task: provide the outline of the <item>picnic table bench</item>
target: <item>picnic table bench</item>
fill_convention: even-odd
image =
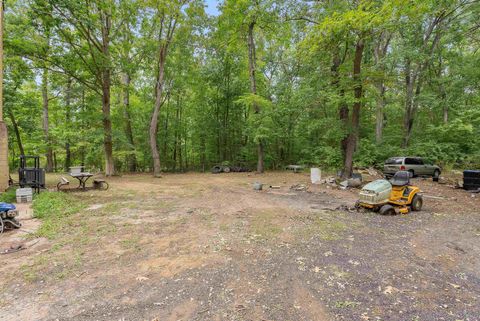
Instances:
[[[80,190],[84,191],[90,188],[86,188],[86,183],[90,178],[95,175],[91,173],[83,171],[84,166],[77,166],[72,168],[71,166],[69,175],[79,181],[79,186],[75,189],[69,189],[71,190]],[[109,188],[109,184],[103,179],[97,178],[99,179],[94,179],[92,189],[98,189],[106,190]],[[61,177],[60,181],[57,185],[57,190],[61,190],[62,186],[69,185],[70,181],[65,177]],[[68,190],[68,189],[64,189],[64,191]]]

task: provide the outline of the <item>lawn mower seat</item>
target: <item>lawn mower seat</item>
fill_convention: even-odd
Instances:
[[[391,178],[390,183],[394,186],[406,186],[410,184],[410,180],[411,173],[407,171],[399,171],[397,172],[396,172],[392,179]]]

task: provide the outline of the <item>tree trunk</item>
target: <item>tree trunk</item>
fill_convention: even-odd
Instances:
[[[105,176],[111,176],[115,174],[114,167],[113,152],[112,131],[112,127],[110,115],[110,69],[103,70],[102,103],[103,118],[104,136],[105,165]]]
[[[164,155],[168,155],[168,142],[169,138],[170,118],[170,110],[169,105],[170,97],[167,97],[166,100],[167,103],[165,107],[165,114],[164,129],[163,127],[164,132],[163,143],[162,154]]]
[[[378,93],[378,95],[376,103],[376,129],[375,133],[376,141],[377,145],[382,143],[383,135],[383,129],[385,120],[384,109],[386,104],[385,101],[385,87],[383,81],[376,83],[376,85]]]
[[[44,138],[46,146],[46,155],[47,161],[45,170],[48,172],[53,172],[53,166],[54,168],[53,159],[53,153],[50,140],[49,133],[49,110],[48,87],[48,69],[44,67],[42,75],[42,90],[43,112],[43,116],[42,118],[43,122],[43,126]]]
[[[442,106],[443,118],[443,122],[445,125],[448,124],[449,116],[449,109],[447,99],[447,93],[445,89],[445,86],[443,82],[443,78],[444,74],[443,69],[443,60],[441,55],[439,55],[439,65],[438,70],[437,77],[439,81],[440,104]]]
[[[431,23],[427,28],[422,38],[423,38],[422,52],[426,57],[415,65],[412,69],[412,64],[409,58],[406,59],[406,66],[405,70],[406,78],[406,95],[405,104],[404,127],[404,135],[402,143],[402,148],[407,148],[409,144],[413,126],[415,114],[418,108],[418,98],[421,92],[422,87],[422,83],[424,79],[424,72],[429,65],[435,49],[440,41],[441,33],[438,29],[444,19],[438,17],[431,22]],[[428,43],[434,33],[435,27],[437,30],[430,46],[429,47]]]
[[[414,99],[414,89],[416,78],[416,74],[412,72],[411,60],[407,58],[405,66],[405,88],[406,92],[405,99],[405,106],[404,125],[403,123],[404,131],[404,135],[402,143],[402,148],[406,148],[408,147],[411,131],[413,125]]]
[[[337,90],[340,100],[338,112],[339,120],[340,120],[345,131],[347,131],[349,126],[349,109],[346,103],[344,98],[345,94],[344,89],[340,87],[339,78],[339,74],[338,70],[342,62],[337,51],[334,55],[331,70],[332,75],[332,79],[331,83]],[[348,135],[341,140],[341,146],[342,156],[345,160],[347,145]]]
[[[21,155],[25,155],[24,149],[20,133],[19,128],[13,113],[11,110],[8,110],[8,115],[12,123],[14,130],[14,131],[20,154]]]
[[[419,97],[421,90],[421,80],[417,79],[415,88],[415,92],[413,92],[413,84],[411,84],[411,92],[406,96],[409,96],[408,106],[406,106],[406,110],[404,122],[404,137],[402,145],[402,148],[407,148],[409,145],[415,117],[415,114],[418,108],[418,103],[417,98]]]
[[[114,166],[112,134],[112,125],[110,115],[110,96],[111,78],[110,55],[109,47],[110,45],[110,40],[111,18],[109,13],[103,13],[104,22],[102,25],[102,52],[106,61],[106,66],[103,67],[102,74],[102,108],[103,116],[104,138],[105,166],[105,176],[111,176],[115,174]]]
[[[215,107],[215,116],[216,142],[216,146],[217,162],[221,162],[224,161],[221,157],[221,136],[220,119],[220,115],[219,117],[220,111],[220,104],[217,98],[216,102]],[[219,96],[219,90],[217,90],[217,97]]]
[[[86,92],[85,87],[82,83],[81,86],[81,104],[80,108],[83,114],[85,112],[86,108]],[[82,144],[79,149],[80,158],[80,162],[81,164],[85,164],[86,154],[86,146]],[[82,118],[81,117],[80,122],[81,126],[85,126],[87,125],[84,119]]]
[[[180,111],[179,102],[179,96],[178,94],[177,98],[175,106],[176,106],[175,119],[174,140],[173,144],[174,148],[173,153],[173,170],[175,173],[177,166],[177,158],[178,160],[177,154],[180,158],[181,152],[181,148],[179,148],[179,142],[178,144],[179,136],[179,115]]]
[[[182,137],[181,124],[182,114],[181,101],[179,96],[178,116],[177,117],[177,125],[176,129],[177,133],[176,144],[178,144],[177,150],[178,152],[178,158],[180,167],[180,171],[183,171],[183,162],[182,143]]]
[[[353,156],[357,145],[357,141],[359,136],[360,118],[361,100],[363,96],[363,89],[361,75],[361,65],[363,56],[364,44],[363,39],[359,39],[356,45],[353,67],[353,75],[355,84],[354,91],[354,101],[352,111],[350,131],[347,138],[346,151],[344,161],[344,168],[342,172],[342,178],[349,178],[352,176],[353,168]]]
[[[205,137],[203,133],[202,132],[200,139],[200,161],[202,169],[202,172],[205,172],[206,168],[206,146]]]
[[[131,78],[129,74],[125,73],[123,77],[124,86],[123,95],[123,102],[125,122],[125,134],[127,138],[129,145],[129,149],[131,153],[127,158],[128,167],[130,172],[135,172],[137,167],[137,162],[135,153],[135,147],[133,134],[131,117],[130,112],[130,88]]]
[[[154,177],[161,177],[161,169],[160,158],[158,150],[157,140],[158,126],[158,120],[160,109],[162,105],[163,92],[164,78],[164,70],[166,55],[166,49],[165,45],[162,45],[159,51],[158,68],[158,72],[157,79],[155,87],[155,101],[154,108],[151,119],[150,124],[149,132],[150,146],[152,154],[153,162],[153,173]]]
[[[254,36],[254,32],[255,22],[251,22],[249,25],[248,34],[248,49],[249,65],[249,69],[250,85],[251,93],[255,95],[257,94],[256,75],[256,57]],[[259,139],[257,147],[257,173],[264,173],[264,143],[262,139]],[[254,103],[253,108],[255,113],[258,114],[261,112],[260,108],[258,104]]]
[[[226,108],[224,120],[224,138],[225,142],[224,149],[224,159],[232,160],[233,159],[231,151],[231,147],[230,130],[229,122],[230,122],[229,116],[230,118],[230,100],[231,102],[230,93],[230,81],[231,75],[229,65],[228,67],[227,65],[228,69],[226,76]]]
[[[72,125],[71,124],[71,91],[72,79],[68,77],[67,83],[65,99],[65,119],[67,127]],[[65,157],[64,170],[68,172],[71,165],[71,158],[70,141],[68,136],[65,143],[65,152],[66,156]]]
[[[375,46],[374,51],[374,57],[375,65],[378,66],[379,72],[382,76],[376,81],[375,85],[377,89],[376,112],[376,126],[375,135],[377,144],[381,144],[383,137],[383,131],[385,120],[384,110],[386,103],[385,97],[386,87],[384,81],[385,73],[386,71],[384,59],[387,53],[391,37],[391,35],[385,31],[381,33],[381,34]]]

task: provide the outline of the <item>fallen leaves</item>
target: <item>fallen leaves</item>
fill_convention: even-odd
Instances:
[[[387,295],[400,291],[398,289],[394,287],[389,285],[390,286],[386,286],[384,291],[382,292]]]

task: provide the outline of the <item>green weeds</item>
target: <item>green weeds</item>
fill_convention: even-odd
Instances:
[[[79,211],[84,207],[82,203],[72,195],[59,192],[45,192],[36,196],[33,202],[32,208],[33,206],[34,217],[42,220],[42,225],[35,234],[37,236],[46,237],[50,239],[54,238],[63,230],[68,226],[75,224],[71,216]]]

